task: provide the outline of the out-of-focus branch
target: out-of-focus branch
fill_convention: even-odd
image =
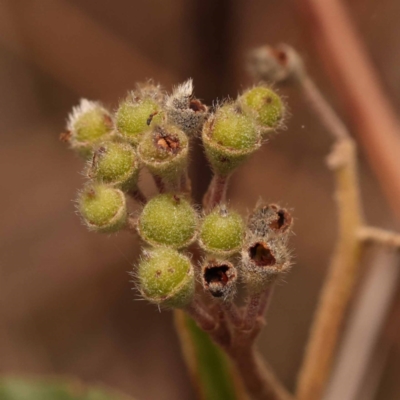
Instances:
[[[368,252],[369,265],[370,269],[362,286],[352,313],[349,317],[350,323],[344,337],[338,356],[333,374],[325,396],[323,400],[354,400],[363,386],[364,379],[379,335],[385,322],[389,307],[392,302],[400,272],[398,259],[392,250],[389,254],[388,249],[375,248],[370,250],[376,253],[372,255]]]
[[[379,78],[370,61],[360,38],[353,26],[343,2],[336,0],[297,0],[305,18],[307,27],[324,64],[328,72],[339,97],[344,105],[343,109],[354,126],[361,145],[394,213],[400,218],[400,124],[379,83]]]
[[[295,50],[288,46],[282,45],[276,48],[266,46],[255,50],[250,54],[250,71],[259,79],[278,81],[290,81],[296,84],[304,94],[312,109],[336,141],[334,148],[328,159],[328,164],[334,173],[336,189],[336,198],[339,217],[338,240],[334,256],[325,282],[312,326],[303,363],[300,371],[296,397],[300,400],[319,400],[322,396],[331,370],[344,316],[356,282],[362,245],[366,239],[381,243],[396,245],[397,236],[383,231],[364,227],[359,189],[355,145],[346,128],[307,73],[300,57]]]

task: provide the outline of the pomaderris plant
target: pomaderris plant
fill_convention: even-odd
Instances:
[[[263,316],[275,285],[288,271],[291,265],[288,243],[294,221],[288,210],[276,204],[269,204],[260,200],[249,216],[242,216],[229,205],[226,194],[229,179],[236,169],[275,134],[285,121],[285,104],[277,93],[269,87],[262,84],[246,90],[234,101],[228,100],[210,108],[194,97],[192,80],[188,80],[169,94],[151,82],[141,84],[122,101],[114,113],[107,110],[98,102],[83,100],[70,114],[63,139],[86,160],[85,174],[87,183],[77,196],[77,208],[83,222],[90,230],[107,233],[127,229],[138,234],[143,242],[143,250],[133,274],[140,295],[161,309],[179,309],[188,314],[232,360],[248,394],[255,399],[289,399],[290,395],[278,382],[254,349],[254,342],[264,323]],[[202,139],[204,150],[214,175],[201,205],[193,204],[188,168],[191,141]],[[152,175],[159,193],[148,200],[138,186],[140,171],[145,167]],[[126,196],[130,196],[142,205],[140,215],[130,213]]]

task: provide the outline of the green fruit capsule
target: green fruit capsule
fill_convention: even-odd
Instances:
[[[154,246],[166,246],[174,248],[182,248],[187,246],[195,240],[198,221],[197,214],[189,202],[183,197],[177,195],[167,194],[163,194],[155,197],[148,202],[144,208],[138,222],[138,231],[143,240]]]
[[[89,164],[87,174],[91,178],[99,182],[107,183],[116,188],[123,190],[128,190],[136,186],[137,184],[139,173],[139,161],[133,148],[129,144],[121,143],[106,142],[97,147]]]
[[[154,99],[150,98],[137,99],[137,98],[133,92],[127,99],[120,104],[115,116],[115,122],[118,132],[133,145],[137,146],[143,135],[153,124],[160,123],[163,119],[162,114],[163,114],[160,106]]]
[[[69,117],[67,124],[68,133],[63,135],[62,138],[70,143],[71,147],[76,150],[82,155],[86,157],[90,155],[95,145],[111,136],[113,127],[111,117],[108,111],[97,102],[81,99],[79,106],[73,108],[73,110]]]
[[[225,207],[221,206],[214,209],[211,213],[204,217],[200,230],[199,241],[200,245],[206,252],[222,256],[229,256],[241,250],[244,234],[244,226],[242,218],[238,213],[231,211],[227,211]]]
[[[122,228],[125,224],[127,220],[127,213],[125,197],[122,191],[103,184],[88,185],[79,195],[78,200],[78,210],[84,221],[90,230],[107,233],[115,232]]]
[[[243,114],[234,104],[226,104],[217,110],[215,114],[208,119],[203,128],[202,137],[207,157],[215,173],[222,175],[228,175],[238,166],[248,158],[248,156],[260,147],[261,143],[259,132],[252,118]]]
[[[159,125],[154,127],[151,131],[146,132],[138,147],[138,155],[143,164],[149,169],[151,173],[161,178],[167,182],[173,182],[180,177],[187,165],[188,153],[188,139],[184,132],[175,126],[171,125]]]
[[[238,100],[244,114],[254,118],[261,129],[264,136],[281,125],[285,114],[285,106],[279,95],[271,89],[264,86],[258,86],[243,93]]]
[[[138,267],[137,275],[139,282],[139,288],[143,297],[149,301],[158,305],[167,307],[182,308],[189,304],[193,297],[195,284],[194,271],[192,264],[189,258],[173,249],[165,248],[157,248],[146,254],[141,261]]]

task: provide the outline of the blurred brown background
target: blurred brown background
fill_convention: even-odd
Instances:
[[[73,375],[89,382],[103,382],[143,400],[194,399],[173,328],[171,314],[139,301],[128,274],[139,253],[139,243],[128,233],[109,237],[88,233],[75,214],[73,200],[82,183],[82,162],[58,140],[68,113],[81,97],[100,100],[113,108],[136,81],[153,78],[169,89],[189,77],[194,78],[196,95],[209,103],[218,98],[233,97],[250,82],[243,67],[246,50],[259,44],[287,42],[301,51],[312,74],[339,113],[343,113],[305,29],[299,7],[292,0],[146,0],[0,0],[0,211],[0,373]],[[254,156],[234,177],[229,194],[232,204],[244,213],[261,197],[293,207],[296,223],[293,245],[296,263],[286,282],[276,290],[266,329],[260,341],[260,349],[289,388],[293,389],[317,296],[334,244],[336,227],[332,177],[323,164],[332,142],[296,90],[289,88],[280,90],[287,99],[292,115],[284,131]],[[400,2],[396,0],[348,0],[348,5],[394,107],[400,109],[399,34]],[[392,217],[360,150],[362,186],[366,214],[370,222],[381,227],[393,228]],[[400,332],[389,330],[381,337],[391,345],[377,399],[400,399]],[[196,169],[192,171],[196,199],[200,199],[210,175],[200,151],[193,157]],[[155,193],[151,181],[144,176],[143,187],[147,194]]]

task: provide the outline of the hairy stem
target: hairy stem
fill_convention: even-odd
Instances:
[[[215,174],[212,179],[210,183],[209,187],[204,197],[204,208],[208,211],[212,210],[216,206],[226,201],[226,194],[228,183],[230,176],[224,176]]]
[[[293,398],[282,385],[274,374],[270,367],[264,362],[259,354],[254,348],[253,346],[247,346],[244,348],[232,350],[229,355],[235,364],[240,374],[244,384],[252,400],[293,400]]]

